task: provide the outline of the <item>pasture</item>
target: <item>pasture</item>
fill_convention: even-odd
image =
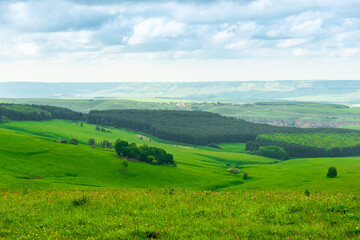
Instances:
[[[204,146],[184,145],[158,139],[141,133],[107,127],[111,133],[94,130],[96,125],[75,123],[60,120],[37,122],[9,122],[0,124],[0,160],[1,168],[0,189],[65,189],[112,188],[126,187],[145,188],[149,187],[162,188],[167,187],[197,190],[210,189],[214,190],[232,188],[236,189],[293,190],[302,190],[308,189],[329,192],[339,191],[346,192],[358,192],[360,183],[359,175],[360,164],[359,157],[338,158],[296,159],[281,161],[254,155],[244,154],[244,144],[218,144],[223,149],[216,149]],[[94,138],[96,142],[106,139],[112,141],[119,138],[139,145],[146,144],[162,148],[173,155],[178,164],[176,168],[168,166],[155,166],[140,162],[130,162],[125,174],[122,172],[121,159],[114,157],[114,150],[90,147],[86,144],[89,138]],[[334,179],[326,178],[326,172],[331,165],[338,168],[339,176]],[[62,144],[58,140],[75,138],[79,140],[80,145]],[[240,170],[240,174],[232,174],[226,169],[237,166]],[[246,180],[242,180],[242,174],[246,171],[250,177]],[[141,139],[138,134],[149,137],[152,141]]]
[[[360,235],[360,197],[359,193],[317,193],[310,191],[307,196],[304,192],[270,191],[222,191],[218,192],[163,189],[131,189],[123,188],[118,190],[52,191],[0,191],[0,237],[7,239],[15,238],[26,239],[137,239],[358,239]]]

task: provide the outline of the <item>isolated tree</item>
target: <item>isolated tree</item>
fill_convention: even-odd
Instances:
[[[335,178],[337,175],[337,169],[334,167],[330,167],[328,170],[327,177],[331,178]]]
[[[122,165],[124,169],[124,172],[128,166],[128,161],[126,160],[125,159],[122,163]]]
[[[91,138],[88,140],[88,144],[91,146],[95,145],[95,139]]]
[[[245,181],[248,177],[248,173],[246,172],[244,172],[243,177],[243,178]]]

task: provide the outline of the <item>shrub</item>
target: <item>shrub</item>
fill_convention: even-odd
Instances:
[[[65,139],[63,139],[59,142],[62,143],[67,143],[67,140]]]
[[[243,177],[243,178],[245,181],[248,177],[248,173],[246,172],[244,172]]]
[[[128,161],[124,160],[122,163],[122,165],[124,168],[125,170],[128,166]]]
[[[108,140],[104,140],[100,142],[100,147],[104,148],[108,148],[111,149],[112,147],[112,142],[111,142]]]
[[[100,128],[100,127],[97,126],[95,129],[96,130],[98,130],[99,132]]]
[[[307,188],[304,193],[305,193],[306,196],[310,196],[310,192]]]
[[[91,138],[88,140],[88,144],[92,146],[93,145],[95,145],[95,139]]]
[[[337,169],[334,167],[330,167],[328,170],[327,177],[332,178],[336,177],[337,175]]]
[[[228,162],[227,161],[226,166],[230,167],[228,166],[230,166],[232,165]]]
[[[70,144],[77,145],[78,144],[78,140],[74,138],[72,138],[69,142]]]
[[[155,165],[159,164],[158,163],[158,161],[156,160],[152,160],[152,164]]]
[[[74,198],[72,201],[72,205],[76,207],[82,206],[88,203],[88,197],[85,195],[84,195],[80,198]]]

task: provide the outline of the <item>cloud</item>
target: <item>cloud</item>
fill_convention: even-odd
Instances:
[[[138,24],[134,26],[133,31],[133,35],[129,38],[128,43],[129,45],[147,43],[157,38],[162,38],[160,39],[165,40],[168,38],[173,38],[178,36],[183,33],[184,25],[180,23],[173,21],[166,22],[164,19],[158,18],[151,18],[145,20]]]
[[[239,41],[229,44],[224,47],[227,49],[240,49],[245,47],[248,43],[246,40],[242,40],[240,41]]]
[[[316,18],[318,19],[306,21],[302,23],[295,25],[291,27],[291,32],[292,32],[299,35],[307,35],[319,30],[321,26],[322,22],[322,19],[320,18]]]
[[[102,7],[99,7],[75,5],[65,1],[51,1],[47,0],[43,1],[12,1],[0,3],[1,5],[2,25],[7,28],[11,28],[23,32],[50,32],[76,30],[93,29],[98,28],[114,17],[110,9]]]
[[[298,39],[294,38],[296,39],[289,39],[279,40],[278,44],[276,44],[276,47],[281,48],[287,48],[297,46],[307,42],[309,40],[305,39]]]
[[[22,52],[25,55],[36,55],[39,51],[38,46],[36,44],[32,43],[21,43],[15,46],[15,50]]]
[[[354,61],[360,58],[360,18],[358,14],[360,7],[360,1],[344,0],[340,1],[334,0],[251,0],[237,1],[233,0],[159,1],[152,0],[124,1],[106,0],[102,1],[88,0],[26,0],[0,1],[0,63],[32,60],[36,62],[48,61],[53,62],[105,63],[110,65],[115,62],[132,60],[137,61],[192,61],[244,59],[248,61],[254,61],[262,59],[271,59],[281,61],[296,59],[302,60],[309,59]]]

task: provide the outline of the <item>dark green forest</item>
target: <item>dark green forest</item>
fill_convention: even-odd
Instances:
[[[30,105],[10,104],[2,103],[0,106],[0,121],[41,121],[55,119],[62,119],[75,121],[80,120],[86,120],[86,114],[79,112],[73,111],[69,109],[65,108],[52,106],[42,105]]]
[[[264,124],[253,123],[238,119],[222,116],[216,113],[192,111],[151,110],[106,110],[102,111],[94,110],[89,113],[87,123],[124,128],[144,132],[163,139],[178,142],[199,145],[205,145],[213,143],[236,142],[241,142],[254,141],[257,135],[264,133],[306,133],[323,132],[327,133],[340,132],[354,132],[354,130],[327,128],[306,128],[280,127]]]
[[[245,150],[251,152],[256,153],[261,147],[266,146],[278,146],[284,148],[287,153],[292,157],[303,157],[307,158],[320,157],[340,157],[360,155],[360,144],[352,146],[342,147],[336,147],[329,149],[312,146],[279,141],[269,140],[270,139],[257,138],[256,141],[251,141],[247,142]]]

